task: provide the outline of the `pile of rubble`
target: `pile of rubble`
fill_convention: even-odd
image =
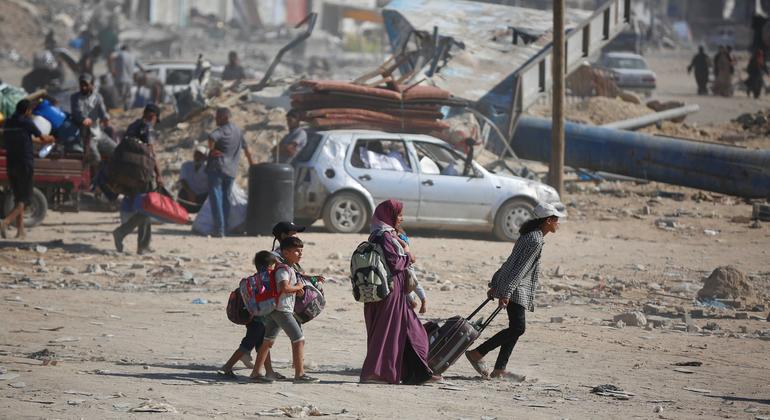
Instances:
[[[575,123],[596,125],[600,125],[642,116],[655,112],[653,109],[641,104],[629,102],[620,98],[613,98],[601,96],[595,96],[576,102],[572,102],[565,105],[565,116],[567,120]],[[535,116],[546,117],[550,117],[551,113],[551,104],[540,104],[529,109],[528,113]]]
[[[766,135],[770,135],[770,111],[766,110],[760,110],[753,114],[747,113],[742,114],[732,121],[739,124],[744,131],[748,131],[754,134],[762,136]]]

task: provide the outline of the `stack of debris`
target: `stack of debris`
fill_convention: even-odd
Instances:
[[[373,129],[387,131],[419,133],[433,133],[448,129],[449,125],[441,121],[440,107],[453,104],[449,92],[435,87],[414,85],[407,88],[391,82],[385,87],[374,87],[341,81],[307,80],[299,83],[299,87],[291,96],[292,108],[300,112],[300,119],[319,129]]]
[[[736,123],[740,124],[743,130],[751,132],[758,135],[766,135],[770,134],[770,111],[761,110],[754,113],[745,113],[732,120]]]

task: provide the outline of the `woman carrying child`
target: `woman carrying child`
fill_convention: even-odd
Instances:
[[[319,382],[319,380],[306,374],[304,370],[304,335],[301,327],[294,316],[295,296],[304,296],[304,285],[297,278],[297,274],[292,266],[300,262],[304,245],[299,238],[293,236],[282,239],[280,247],[283,263],[278,265],[274,273],[275,279],[280,296],[276,309],[265,317],[265,338],[259,349],[253,372],[251,376],[255,382],[268,383],[273,382],[271,378],[261,375],[261,367],[268,355],[269,351],[278,335],[279,329],[283,330],[292,342],[292,358],[295,371],[294,383],[312,383]]]
[[[363,306],[367,333],[367,352],[359,380],[363,382],[398,384],[419,384],[441,378],[433,375],[427,363],[428,349],[428,340],[426,332],[415,313],[410,307],[406,287],[407,268],[415,261],[414,255],[398,239],[397,231],[403,219],[403,203],[396,200],[387,200],[378,205],[372,218],[370,241],[381,246],[392,277],[393,289],[386,298],[378,302],[367,303]]]

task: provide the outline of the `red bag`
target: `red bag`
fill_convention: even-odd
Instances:
[[[188,211],[170,197],[157,192],[150,192],[138,196],[135,205],[137,211],[149,216],[168,222],[182,224],[188,224]]]
[[[251,321],[252,317],[245,306],[238,287],[230,293],[226,310],[228,319],[232,322],[239,325],[246,325]]]

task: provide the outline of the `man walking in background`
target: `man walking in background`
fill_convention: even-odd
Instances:
[[[698,53],[693,58],[687,69],[689,75],[694,69],[694,75],[698,88],[698,95],[708,95],[708,90],[707,86],[708,84],[709,72],[711,64],[709,57],[705,53],[703,46],[699,46]]]
[[[232,185],[237,174],[240,154],[242,149],[250,165],[254,165],[254,161],[240,129],[230,121],[231,114],[229,108],[217,108],[215,117],[217,128],[209,134],[208,142],[209,150],[206,171],[208,175],[209,187],[209,197],[215,229],[215,237],[225,237],[228,228],[227,223],[230,207],[230,196]]]
[[[123,45],[118,52],[114,54],[110,63],[111,73],[121,101],[124,109],[128,109],[131,104],[131,88],[133,84],[133,75],[137,62],[135,55],[129,49],[128,45]]]
[[[222,75],[222,80],[226,81],[231,80],[241,80],[246,78],[245,72],[243,68],[240,64],[238,54],[234,51],[230,51],[228,55],[228,64],[224,68]]]

